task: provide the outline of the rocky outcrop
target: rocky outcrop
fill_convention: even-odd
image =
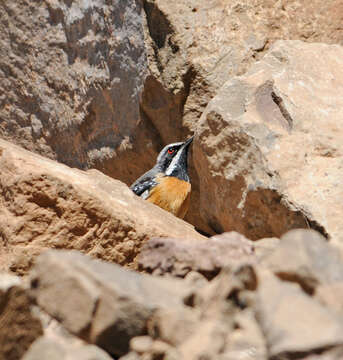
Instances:
[[[288,230],[294,228],[314,228],[338,243],[342,242],[343,224],[342,217],[338,215],[343,212],[341,199],[343,192],[341,181],[343,150],[341,136],[343,129],[341,120],[343,104],[340,94],[343,89],[343,49],[340,45],[308,44],[298,41],[280,41],[273,45],[264,58],[253,66],[246,74],[228,81],[209,104],[201,117],[194,146],[194,158],[200,181],[200,210],[202,217],[215,232],[234,230],[246,235],[250,239],[275,236],[279,237]]]
[[[182,139],[197,129],[199,118],[210,100],[227,80],[234,76],[243,74],[256,60],[261,59],[276,39],[287,38],[330,43],[342,43],[341,16],[342,5],[339,0],[324,3],[320,0],[315,0],[308,3],[297,3],[292,0],[275,3],[268,0],[229,2],[223,0],[199,1],[182,0],[175,2],[160,0],[129,1],[109,4],[99,0],[88,2],[77,0],[62,2],[49,0],[30,4],[22,0],[16,3],[6,0],[0,4],[0,30],[3,35],[0,40],[0,137],[71,166],[84,169],[97,168],[106,174],[130,184],[140,175],[152,166],[159,150],[166,143]],[[204,232],[211,234],[221,231],[215,219],[210,219],[203,214],[211,211],[211,205],[201,200],[199,191],[203,189],[203,175],[195,171],[196,158],[191,164],[193,192],[191,207],[186,219]],[[330,113],[330,105],[321,109]],[[302,223],[301,219],[294,219],[290,222]],[[272,228],[273,236],[281,235]]]
[[[130,339],[135,336],[144,334],[147,322],[154,312],[160,309],[183,308],[183,299],[187,294],[187,289],[180,281],[169,279],[165,280],[149,277],[125,270],[117,266],[95,261],[76,253],[56,252],[50,251],[38,258],[37,263],[31,276],[32,293],[38,305],[49,314],[60,321],[67,330],[80,337],[103,348],[114,355],[121,355],[127,352]],[[64,293],[68,294],[67,298],[59,298],[59,294]],[[57,279],[55,274],[59,274]]]
[[[23,275],[32,264],[34,257],[45,248],[77,249],[93,256],[124,265],[132,265],[142,243],[150,237],[159,236],[173,236],[179,238],[193,238],[204,239],[190,225],[159,208],[137,197],[122,183],[112,179],[95,170],[85,172],[71,168],[22,149],[0,139],[0,209],[1,267],[4,271],[9,269]]]
[[[148,82],[143,94],[143,108],[145,113],[156,128],[165,142],[174,140],[173,136],[179,136],[181,123],[189,131],[197,131],[198,121],[208,103],[216,94],[219,88],[232,77],[244,74],[255,61],[261,59],[276,39],[300,39],[308,42],[343,43],[343,32],[340,25],[342,21],[342,4],[340,0],[325,2],[318,0],[308,2],[257,0],[253,1],[247,0],[234,1],[218,0],[200,1],[181,0],[174,2],[167,0],[144,0],[144,8],[147,18],[147,23],[145,28],[149,69],[154,78]],[[210,205],[199,201],[199,183],[204,175],[192,170],[194,197],[186,219],[203,230],[213,234],[217,232],[200,214]],[[173,123],[174,131],[170,132],[166,128],[166,124]]]
[[[339,292],[332,291],[343,286],[340,276],[334,276],[333,269],[343,265],[343,260],[338,250],[317,232],[299,229],[288,232],[280,242],[265,238],[263,248],[269,250],[262,255],[256,251],[258,243],[232,233],[209,239],[209,263],[191,262],[186,250],[193,251],[197,257],[203,250],[203,243],[198,241],[200,253],[196,253],[197,244],[189,240],[184,241],[185,256],[182,260],[180,249],[172,239],[150,240],[147,245],[159,244],[162,249],[150,247],[151,251],[159,255],[162,266],[159,276],[139,273],[89,257],[75,251],[48,250],[38,257],[27,281],[8,275],[1,275],[0,314],[0,358],[18,360],[75,358],[105,360],[115,357],[124,360],[152,360],[156,359],[200,360],[204,358],[214,360],[275,360],[340,360],[343,353],[343,308],[339,306]],[[222,266],[218,274],[206,279],[201,274],[212,260],[215,266]],[[174,269],[181,269],[182,265],[190,271],[183,277]],[[174,264],[168,268],[173,252],[175,256]],[[310,243],[314,243],[310,257]],[[277,265],[277,259],[284,259]]]

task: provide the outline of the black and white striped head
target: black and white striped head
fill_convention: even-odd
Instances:
[[[193,140],[193,136],[184,142],[179,142],[170,144],[164,147],[157,157],[156,167],[167,176],[173,176],[185,181],[189,181],[188,172],[188,165],[187,160],[189,147]]]

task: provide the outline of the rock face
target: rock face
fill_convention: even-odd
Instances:
[[[207,1],[181,0],[174,2],[167,0],[150,0],[109,3],[99,0],[88,2],[77,0],[62,2],[51,0],[30,4],[22,0],[15,2],[7,0],[0,4],[0,86],[0,136],[70,166],[86,169],[94,167],[129,184],[152,166],[159,150],[167,143],[183,139],[197,129],[198,120],[209,101],[231,76],[241,75],[258,59],[262,57],[276,39],[287,38],[330,43],[342,43],[343,35],[340,25],[342,21],[342,5],[340,0],[325,2],[318,0],[305,3],[288,0],[276,3],[270,0],[240,1],[211,0]],[[199,175],[191,163],[193,194],[191,207],[186,219],[200,229],[210,234],[216,233],[219,227],[200,215],[209,210],[203,201],[199,202]]]
[[[21,274],[25,273],[32,263],[34,257],[45,248],[54,248],[77,249],[96,257],[123,264],[132,264],[143,242],[150,237],[159,236],[174,236],[180,238],[203,238],[192,226],[136,196],[124,184],[110,178],[95,170],[85,172],[68,167],[24,150],[0,139],[0,210],[1,266],[3,270],[11,270]]]
[[[119,2],[111,3],[100,0],[89,2],[78,0],[63,2],[51,0],[30,4],[22,0],[16,3],[7,0],[1,2],[0,9],[1,18],[0,31],[3,35],[0,41],[0,86],[1,100],[0,116],[1,120],[0,133],[1,137],[12,141],[34,151],[74,167],[83,168],[96,167],[109,170],[108,160],[116,158],[117,175],[122,173],[122,180],[133,173],[137,175],[134,168],[125,165],[141,151],[141,167],[150,165],[149,157],[156,154],[154,147],[159,140],[155,139],[147,143],[145,138],[153,138],[154,130],[149,124],[139,125],[141,121],[139,100],[147,73],[147,62],[143,31],[142,5],[140,1]],[[131,142],[135,142],[134,150]]]
[[[298,41],[279,41],[271,47],[267,55],[244,75],[228,81],[209,104],[201,117],[194,146],[194,158],[200,181],[200,209],[202,217],[215,232],[234,230],[244,234],[251,239],[281,235],[291,228],[315,228],[338,243],[342,242],[343,222],[339,214],[343,212],[342,198],[343,188],[340,180],[343,167],[343,148],[341,138],[342,131],[343,101],[340,94],[343,90],[343,49],[340,45],[308,44]]]
[[[149,81],[143,94],[143,110],[166,142],[172,139],[170,134],[180,134],[180,123],[189,130],[197,131],[199,118],[210,100],[224,83],[232,77],[242,75],[256,60],[260,59],[277,39],[300,39],[308,42],[343,43],[343,32],[341,27],[343,6],[340,0],[325,2],[318,0],[307,2],[297,2],[293,0],[278,2],[270,0],[243,0],[237,1],[215,0],[204,1],[192,0],[181,0],[174,2],[167,0],[146,0],[143,5],[147,17],[146,36],[149,70],[155,79]],[[198,201],[199,183],[202,179],[202,175],[193,170],[192,174],[194,197],[186,219],[208,233],[219,232],[198,214],[211,205]],[[166,131],[166,123],[173,123],[174,132]]]

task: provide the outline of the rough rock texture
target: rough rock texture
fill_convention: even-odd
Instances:
[[[139,251],[141,244],[150,237],[163,236],[172,236],[180,238],[203,238],[193,227],[170,214],[136,196],[123,184],[106,176],[95,170],[85,172],[71,168],[22,149],[0,139],[0,240],[1,268],[23,273],[31,266],[34,256],[46,248],[77,249],[96,257],[123,264],[131,264]]]
[[[50,250],[39,257],[31,275],[32,293],[38,305],[49,314],[60,321],[64,327],[74,334],[105,349],[115,355],[121,355],[127,352],[130,339],[135,336],[144,334],[147,320],[159,309],[184,308],[183,299],[187,293],[187,289],[181,282],[174,279],[161,279],[150,277],[125,270],[114,264],[108,264],[90,259],[75,252],[71,253]],[[59,296],[63,293],[68,294],[67,298]]]
[[[255,262],[256,260],[254,243],[238,233],[231,232],[213,237],[204,242],[200,242],[196,240],[181,241],[177,239],[162,238],[149,240],[142,248],[137,260],[139,269],[158,275],[171,274],[174,276],[185,277],[189,272],[194,271],[198,272],[210,279],[216,276],[222,268],[227,267],[235,268],[238,266],[248,262]]]
[[[285,280],[297,282],[306,291],[313,294],[318,286],[331,286],[334,284],[342,285],[343,281],[343,257],[336,249],[329,245],[325,238],[318,233],[314,231],[293,230],[281,237],[280,245],[268,256],[264,259],[263,264],[275,273],[279,277]]]
[[[7,274],[0,274],[0,360],[19,360],[25,352],[36,339],[43,334],[43,330],[40,320],[32,314],[31,307],[32,302],[28,295],[27,290],[23,287],[18,278]]]
[[[117,158],[116,166],[123,179],[135,170],[125,165],[136,155],[142,153],[140,166],[144,167],[148,163],[147,159],[156,152],[151,144],[156,144],[156,140],[149,143],[145,140],[155,133],[147,130],[151,128],[146,123],[143,127],[138,124],[141,120],[139,100],[147,72],[147,63],[143,31],[142,6],[140,1],[124,1],[110,2],[102,0],[90,1],[73,0],[69,1],[42,0],[32,3],[22,0],[15,2],[7,0],[0,3],[0,31],[2,35],[0,41],[0,135],[36,152],[78,168],[87,168],[91,167],[106,168],[108,159]],[[134,150],[131,141],[135,141]]]
[[[343,345],[343,317],[337,317],[335,313],[327,309],[300,290],[299,286],[282,282],[269,273],[265,273],[258,276],[259,285],[256,303],[256,312],[258,321],[261,323],[262,330],[266,337],[269,350],[269,356],[279,357],[284,354],[291,354],[304,353],[315,350],[324,349],[338,344]]]
[[[158,131],[165,142],[173,140],[172,136],[180,134],[180,123],[189,130],[196,130],[198,121],[207,104],[221,86],[233,76],[243,74],[256,60],[261,58],[276,39],[299,39],[310,42],[343,43],[343,31],[341,25],[343,18],[343,5],[341,0],[325,2],[321,0],[307,1],[284,0],[276,2],[272,0],[241,0],[237,1],[217,0],[200,1],[196,0],[180,0],[172,2],[168,0],[144,0],[144,9],[147,16],[146,39],[150,73],[154,76],[146,83],[142,107],[148,118]],[[218,232],[199,216],[199,209],[208,207],[203,201],[199,207],[198,174],[193,170],[192,175],[194,195],[190,210],[186,219],[208,233]],[[173,123],[173,132],[168,131],[166,124]]]
[[[256,59],[260,59],[275,39],[286,38],[342,44],[342,0],[301,2],[290,0],[276,2],[271,0],[214,1],[182,0],[172,2],[168,0],[118,1],[114,3],[101,0],[88,1],[74,0],[67,1],[41,0],[34,2],[4,0],[0,6],[0,136],[41,154],[79,168],[94,167],[129,184],[153,165],[157,153],[166,143],[182,139],[197,128],[197,122],[208,102],[229,77],[243,74]],[[199,215],[199,178],[192,161],[191,171],[193,187],[191,208],[186,219],[204,231],[213,234],[219,229]],[[202,201],[201,207],[208,208]]]
[[[343,211],[343,187],[341,182],[343,165],[343,147],[341,139],[343,132],[343,100],[341,96],[343,89],[343,47],[337,45],[309,44],[298,41],[279,41],[273,45],[264,58],[253,66],[246,74],[228,81],[209,104],[201,118],[193,147],[194,158],[200,181],[200,209],[202,217],[215,232],[236,230],[251,239],[281,235],[291,228],[315,228],[338,243],[343,241],[343,221],[340,215]]]
[[[174,267],[164,269],[163,277],[135,273],[118,265],[97,260],[75,251],[49,250],[38,257],[27,281],[11,276],[0,276],[1,299],[0,304],[0,358],[5,360],[76,359],[103,360],[112,358],[128,360],[341,360],[343,345],[343,315],[340,288],[343,282],[333,277],[333,268],[343,263],[337,248],[312,231],[300,229],[288,232],[279,242],[273,241],[274,249],[269,248],[267,256],[259,257],[253,253],[247,258],[237,259],[234,266],[225,266],[218,275],[208,280],[199,281],[202,276],[193,269],[182,279],[175,279]],[[231,260],[257,245],[231,232],[210,240],[209,257],[213,257],[214,243],[223,241],[219,250]],[[159,255],[162,263],[170,262],[170,252],[161,251]],[[318,281],[311,291],[303,284],[313,277]],[[275,266],[275,259],[283,259],[282,275]],[[202,242],[198,241],[200,252],[196,253],[196,243],[190,245],[197,257],[203,251]],[[23,298],[25,306],[18,308],[18,304]],[[311,240],[313,244],[312,256],[309,257]],[[250,256],[257,256],[252,262]]]

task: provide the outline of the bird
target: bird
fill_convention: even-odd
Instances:
[[[191,187],[190,179],[188,173],[188,155],[189,147],[193,140],[194,136],[185,141],[173,143],[167,145],[162,149],[157,158],[156,163],[153,168],[146,172],[133,183],[130,188],[135,194],[182,219],[183,219],[188,210],[190,201]]]

